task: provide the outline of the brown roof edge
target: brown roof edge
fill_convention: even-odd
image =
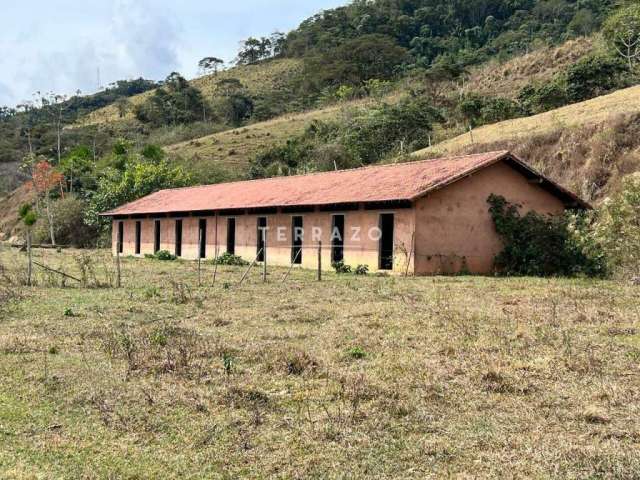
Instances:
[[[509,151],[498,151],[496,157],[482,164],[455,177],[450,178],[440,184],[434,186],[414,197],[412,201],[419,199],[435,191],[450,185],[464,178],[499,162],[507,160],[513,162],[519,167],[527,171],[534,176],[547,183],[551,191],[567,205],[574,203],[583,209],[592,210],[594,207],[573,193],[531,167],[515,155]],[[571,202],[566,201],[567,197]]]

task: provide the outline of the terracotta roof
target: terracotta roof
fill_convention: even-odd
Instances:
[[[106,216],[167,213],[296,206],[316,206],[364,202],[410,201],[451,183],[475,171],[505,159],[514,161],[538,177],[543,178],[507,151],[486,153],[395,164],[372,166],[346,170],[316,173],[304,175],[271,178],[165,190],[159,191],[101,214]],[[569,192],[545,179],[557,192],[588,208],[586,204]]]

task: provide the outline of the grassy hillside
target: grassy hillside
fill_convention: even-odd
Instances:
[[[5,284],[0,290],[0,375],[0,422],[3,446],[0,450],[0,475],[4,478],[46,477],[85,478],[334,478],[338,473],[353,478],[418,478],[432,477],[586,478],[633,478],[640,468],[636,447],[640,437],[637,368],[640,351],[639,298],[632,285],[601,281],[513,278],[391,278],[326,275],[324,283],[315,281],[313,272],[295,269],[285,285],[279,281],[284,269],[270,269],[269,282],[263,285],[256,270],[241,288],[235,287],[244,269],[226,266],[218,270],[218,283],[211,287],[212,265],[205,265],[205,286],[197,287],[194,263],[123,259],[124,289],[92,288],[92,276],[85,287],[69,280],[63,289],[57,277],[38,272],[38,286],[29,289]],[[36,260],[80,277],[77,264],[94,266],[98,281],[106,281],[105,268],[113,274],[112,260],[105,251],[36,251]],[[0,257],[7,278],[16,279],[24,270],[25,254],[5,250]]]
[[[275,59],[258,64],[239,66],[220,72],[216,75],[209,75],[193,79],[189,82],[200,90],[207,99],[215,96],[217,81],[228,78],[235,78],[241,81],[252,95],[258,95],[283,88],[287,85],[287,80],[301,68],[301,60],[293,59]],[[91,113],[78,123],[82,125],[102,124],[134,119],[133,112],[129,110],[124,118],[120,118],[116,105],[111,105]],[[151,90],[142,94],[134,96],[129,99],[131,105],[138,105],[155,92]]]
[[[536,49],[526,54],[517,56],[505,62],[501,62],[496,59],[470,69],[470,78],[464,85],[464,91],[474,92],[513,99],[523,87],[533,82],[543,82],[552,79],[556,74],[597,48],[595,39],[591,37],[581,37],[574,40],[570,40],[557,47],[550,48],[546,47]]]
[[[233,175],[241,176],[246,174],[248,163],[251,158],[261,150],[285,141],[293,136],[300,134],[314,121],[329,121],[337,118],[345,108],[365,105],[368,100],[359,100],[300,113],[283,116],[265,122],[261,122],[172,145],[167,147],[168,152],[191,162],[197,162],[204,168],[212,166],[225,168]],[[389,101],[393,101],[394,97],[389,97]]]
[[[445,141],[427,149],[414,152],[414,156],[421,157],[425,154],[444,154],[458,151],[473,144],[484,144],[497,141],[514,140],[524,141],[533,135],[547,133],[562,128],[601,123],[608,120],[617,115],[640,112],[640,86],[636,86],[593,99],[528,117],[519,118],[480,127],[472,131]]]
[[[618,188],[621,179],[624,175],[640,170],[640,85],[594,99],[530,117],[516,119],[484,126],[431,147],[414,153],[413,158],[433,157],[455,153],[468,153],[499,149],[509,149],[520,155],[540,170],[578,193],[585,199],[597,201]]]
[[[228,168],[234,173],[242,173],[249,159],[261,150],[299,134],[314,120],[328,120],[335,119],[343,108],[367,103],[362,101],[317,109],[277,118],[266,122],[259,122],[235,129],[172,145],[166,148],[170,152],[188,160],[194,159],[203,162],[203,168],[215,164],[224,168]],[[533,81],[544,81],[550,78],[579,58],[592,51],[594,47],[594,41],[588,37],[569,41],[557,48],[536,50],[528,54],[500,63],[493,61],[470,70],[468,80],[464,85],[463,90],[512,97],[525,85]],[[413,82],[401,82],[397,87],[395,93],[386,100],[391,102],[403,93],[420,86]],[[261,67],[257,64],[253,71],[257,72]]]

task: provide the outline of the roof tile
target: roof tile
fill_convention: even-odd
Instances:
[[[411,200],[451,182],[480,168],[490,165],[509,155],[507,151],[486,153],[395,164],[372,166],[346,170],[218,184],[158,191],[140,199],[121,206],[102,215],[126,215],[274,207],[324,205],[347,203]]]

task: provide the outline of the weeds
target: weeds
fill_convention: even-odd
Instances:
[[[349,348],[346,352],[347,356],[353,359],[362,359],[366,357],[367,355],[366,351],[363,348],[359,346],[354,346]]]

